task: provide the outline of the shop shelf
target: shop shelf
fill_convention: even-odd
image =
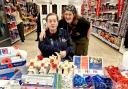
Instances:
[[[117,22],[112,21],[108,21],[108,23],[113,24],[118,24],[119,26],[119,23]]]
[[[100,13],[113,13],[111,14],[117,13],[117,10],[111,10],[107,11],[104,11]]]
[[[25,36],[31,33],[37,29],[35,28],[29,31],[24,34]]]
[[[13,41],[10,43],[13,44],[21,39],[19,37],[17,38]]]
[[[95,19],[98,20],[103,21],[107,21],[109,19],[105,19],[99,18],[101,19]]]
[[[113,44],[102,37],[95,33],[93,33],[91,34],[98,38],[112,47],[116,49],[120,49],[119,48],[117,45]]]
[[[36,30],[36,27],[34,28],[28,32],[24,34],[26,36]],[[10,43],[13,44],[21,39],[19,37],[17,38],[13,41]]]
[[[92,26],[102,30],[111,34],[112,35],[118,36],[118,34],[111,32],[107,31],[107,28],[95,26],[96,25],[92,25]]]
[[[107,30],[107,29],[103,27],[98,26],[100,27],[93,25],[93,27],[95,27],[107,32],[110,32],[108,31]]]

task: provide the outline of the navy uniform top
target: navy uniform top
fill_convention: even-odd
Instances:
[[[68,59],[69,56],[73,56],[73,52],[72,54],[73,48],[71,43],[71,39],[67,31],[63,29],[58,29],[56,33],[55,34],[51,34],[48,29],[46,32],[46,36],[43,41],[40,41],[38,46],[41,51],[43,56],[45,57],[49,57],[50,56],[56,52],[59,52],[65,50],[67,54],[68,55],[64,58],[67,59]]]

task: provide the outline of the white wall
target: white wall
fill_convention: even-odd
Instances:
[[[69,2],[69,0],[52,0],[53,4],[55,3],[56,4],[68,4]]]
[[[47,11],[48,13],[52,12],[52,4],[55,4],[57,5],[57,14],[59,17],[59,19],[61,19],[62,13],[62,5],[66,5],[71,4],[75,5],[79,15],[81,15],[81,10],[82,0],[52,0],[52,3],[51,5],[50,2],[51,0],[33,0],[33,2],[38,4],[39,5],[40,5],[41,21],[42,26],[41,24],[41,30],[45,29],[44,28],[44,24],[42,19],[46,17],[46,15],[42,15],[42,5],[47,5]]]
[[[41,4],[50,2],[50,0],[33,0],[33,3]]]
[[[79,15],[81,15],[81,9],[82,1],[84,0],[33,0],[33,2],[40,4],[49,4],[50,1],[52,1],[52,4],[57,4],[57,7],[58,11],[57,12],[59,13],[57,13],[60,18],[61,16],[62,9],[61,11],[61,9],[62,5],[66,5],[71,4],[75,5]],[[51,12],[51,9],[50,10],[49,12]],[[51,8],[51,6],[49,7]]]

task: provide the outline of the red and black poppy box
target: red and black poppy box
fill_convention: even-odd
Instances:
[[[8,80],[11,79],[19,78],[23,75],[21,74],[25,74],[27,73],[26,62],[27,56],[27,52],[23,50],[17,49],[19,48],[11,47],[3,47],[1,48],[0,49],[0,79]]]

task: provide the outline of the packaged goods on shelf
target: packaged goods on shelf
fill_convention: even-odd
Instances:
[[[93,29],[94,34],[91,35],[93,35],[100,39],[104,42],[111,46],[112,47],[118,50],[121,49],[121,44],[123,43],[121,43],[123,39],[121,35],[125,33],[126,32],[124,32],[121,30],[118,29],[121,27],[120,24],[120,18],[123,18],[122,12],[124,12],[126,11],[123,11],[123,7],[125,6],[119,6],[122,8],[121,11],[118,11],[118,2],[116,1],[112,2],[114,1],[110,0],[109,4],[106,0],[105,1],[101,1],[100,4],[101,6],[99,12],[97,11],[98,7],[91,6],[91,10],[89,11],[88,12],[88,19],[91,23],[92,21]],[[101,34],[104,33],[106,34],[104,35],[99,35],[98,31],[99,32],[100,30]],[[97,13],[99,13],[98,17],[97,15],[96,12]],[[120,4],[123,5],[125,4]],[[122,1],[121,3],[123,3]],[[122,17],[121,16],[122,14]]]
[[[26,74],[27,73],[26,64],[27,55],[26,51],[22,50],[16,49],[13,47],[2,47],[4,48],[0,48],[0,54],[1,52],[0,59],[0,64],[1,62],[0,67],[0,79],[4,79],[6,80],[20,78],[22,74]]]

